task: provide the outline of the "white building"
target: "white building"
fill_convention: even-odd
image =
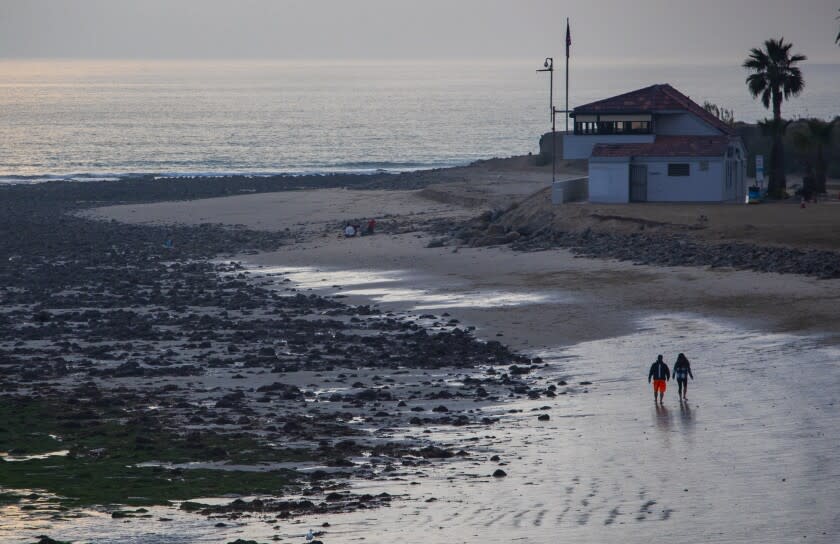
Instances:
[[[746,150],[741,139],[732,127],[726,124],[668,84],[659,84],[574,108],[571,116],[574,120],[574,134],[563,134],[563,159],[589,159],[589,201],[607,203],[648,202],[706,202],[743,201],[745,193]]]

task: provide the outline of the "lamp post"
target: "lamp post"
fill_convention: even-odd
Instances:
[[[553,76],[554,70],[552,57],[547,57],[544,62],[544,69],[538,69],[537,72],[549,72],[550,78],[550,112],[552,127],[552,149],[551,153],[552,167],[552,183],[554,183],[556,179],[556,138],[555,109],[553,103]]]

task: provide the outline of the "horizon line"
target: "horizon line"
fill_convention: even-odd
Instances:
[[[114,62],[135,63],[143,62],[202,63],[218,62],[233,63],[238,62],[261,63],[281,63],[346,64],[391,64],[403,62],[415,64],[432,64],[437,63],[452,64],[475,63],[479,64],[532,62],[536,65],[552,55],[529,57],[474,57],[434,58],[410,57],[403,58],[377,57],[364,58],[320,57],[135,57],[85,57],[59,56],[7,57],[0,54],[0,62]],[[578,57],[572,56],[570,65],[578,64],[611,66],[622,62],[638,66],[670,66],[680,64],[688,66],[710,66],[733,65],[736,61],[729,58],[690,58],[662,57],[657,59],[633,57]],[[800,66],[815,65],[840,65],[840,59],[810,58]],[[552,56],[562,62],[564,53]],[[739,66],[746,57],[736,60]]]

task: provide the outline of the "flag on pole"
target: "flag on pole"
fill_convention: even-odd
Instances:
[[[569,22],[569,20],[567,17],[566,41],[566,57],[569,58],[570,54],[570,48],[572,43],[571,38]]]

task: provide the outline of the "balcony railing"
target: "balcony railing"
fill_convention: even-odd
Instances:
[[[583,122],[574,122],[574,134],[579,135],[627,135],[652,134],[651,122],[647,121],[587,121]]]

